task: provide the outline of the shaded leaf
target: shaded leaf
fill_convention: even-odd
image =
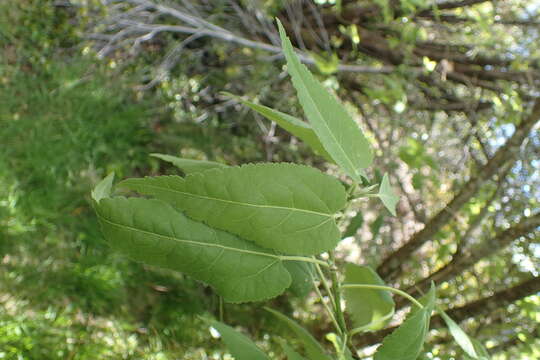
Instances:
[[[300,61],[295,53],[282,25],[278,19],[278,25],[284,54],[287,60],[288,71],[292,78],[293,84],[297,91],[300,102],[311,125],[326,150],[343,170],[357,182],[361,183],[362,169],[367,167],[372,163],[373,157],[372,151],[369,143],[356,123],[347,112],[343,105],[320,84]]]
[[[144,194],[148,194],[170,203],[194,219],[208,224],[213,227],[231,232],[264,247],[294,254],[313,255],[334,248],[339,240],[340,234],[333,215],[344,207],[346,194],[342,185],[335,179],[313,168],[299,165],[284,163],[274,164],[264,163],[219,169],[215,169],[189,175],[184,179],[177,176],[167,176],[139,179],[128,179],[120,184]]]
[[[264,354],[249,338],[229,326],[215,320],[212,325],[220,334],[223,340],[236,360],[269,360],[271,359]]]
[[[110,174],[99,182],[91,192],[91,196],[93,200],[99,203],[101,199],[109,197],[111,192],[112,186],[114,179],[114,173],[110,173]]]
[[[291,284],[291,279],[280,258],[272,252],[228,233],[213,229],[201,223],[195,222],[176,211],[169,205],[161,201],[138,198],[128,198],[102,198],[96,209],[103,234],[113,248],[137,261],[182,272],[210,285],[227,301],[232,302],[258,301],[274,297],[282,293]]]
[[[385,206],[391,213],[394,216],[396,216],[396,206],[399,201],[399,196],[396,195],[390,185],[387,174],[384,174],[379,190],[378,196],[381,200]]]
[[[292,280],[291,286],[289,288],[293,294],[299,297],[303,297],[307,296],[312,289],[313,286],[312,281],[313,268],[313,264],[305,262],[299,261],[284,261],[284,265],[287,270],[291,276]]]
[[[245,100],[238,96],[226,92],[225,94],[237,100],[268,119],[276,123],[281,127],[304,142],[313,149],[315,153],[324,157],[328,161],[333,162],[332,158],[326,151],[313,130],[309,124],[294,117],[268,107]]]
[[[312,360],[332,360],[325,353],[321,344],[314,339],[309,332],[299,325],[293,320],[286,316],[274,310],[269,308],[264,308],[270,312],[283,322],[292,330],[296,337],[302,344],[309,359]]]
[[[404,322],[391,334],[385,338],[375,354],[374,360],[416,360],[422,351],[424,341],[429,328],[429,322],[435,303],[435,289],[433,286],[428,294],[427,301],[423,308],[419,310],[412,311]]]
[[[366,330],[374,331],[380,329],[385,326],[394,314],[395,305],[390,292],[383,290],[355,288],[345,288],[344,294],[347,305],[347,312],[350,313],[355,327],[361,327]],[[367,266],[363,266],[347,263],[345,266],[345,284],[353,284],[385,285],[384,282],[374,270]]]
[[[344,233],[343,234],[343,238],[354,236],[355,236],[358,230],[363,224],[364,220],[362,212],[359,211],[350,221]]]
[[[171,163],[175,166],[180,169],[186,174],[204,171],[209,169],[216,168],[224,168],[229,166],[216,162],[201,160],[197,160],[181,158],[169,155],[156,153],[152,153],[151,156],[155,157],[160,159]]]
[[[281,345],[282,346],[286,356],[288,360],[306,360],[306,359],[296,352],[289,346],[286,343],[282,342]]]

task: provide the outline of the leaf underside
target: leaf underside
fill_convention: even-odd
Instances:
[[[166,202],[183,211],[193,219],[204,222],[210,226],[236,234],[261,246],[290,254],[307,255],[314,255],[334,248],[341,237],[334,218],[335,213],[344,207],[346,195],[343,187],[336,179],[310,167],[286,163],[265,163],[218,169],[213,169],[189,175],[184,179],[177,176],[164,176],[140,179],[129,179],[119,184],[143,194],[151,195]]]
[[[252,102],[245,100],[240,97],[230,94],[226,94],[239,101],[246,106],[257,112],[271,121],[273,121],[281,127],[304,142],[314,150],[314,152],[323,157],[330,162],[335,162],[324,148],[316,134],[308,123],[305,122],[292,116],[262,105],[256,104]]]
[[[223,340],[236,360],[270,360],[270,358],[265,355],[249,338],[229,326],[215,320],[212,325],[220,334]]]
[[[361,169],[366,168],[372,163],[373,155],[368,141],[356,123],[348,113],[342,104],[321,85],[300,61],[295,53],[282,25],[278,19],[278,25],[283,49],[287,62],[287,69],[292,78],[293,84],[297,91],[298,97],[306,116],[325,149],[342,169],[354,180],[360,184],[363,173]]]
[[[138,198],[118,198],[104,198],[95,206],[103,234],[113,248],[133,259],[148,264],[182,272],[212,286],[228,302],[258,301],[274,297],[282,293],[291,284],[291,278],[282,261],[275,253],[225,232],[213,229],[201,223],[196,222],[176,211],[169,205],[161,201]]]
[[[399,196],[396,195],[391,187],[387,174],[384,174],[383,178],[381,182],[379,191],[378,195],[381,200],[387,209],[391,212],[393,216],[396,216],[396,206],[399,201]]]
[[[355,327],[362,327],[366,330],[374,331],[383,328],[391,318],[394,313],[395,304],[389,292],[384,290],[367,289],[357,288],[349,288],[344,291],[345,298],[347,305],[347,310],[351,315]],[[367,266],[363,266],[347,263],[345,266],[345,284],[352,284],[386,285],[374,270]]]

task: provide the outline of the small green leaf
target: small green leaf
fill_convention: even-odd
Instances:
[[[375,354],[374,360],[416,360],[422,351],[424,341],[429,329],[429,322],[435,303],[435,289],[433,286],[428,294],[427,301],[423,308],[419,310],[412,311],[404,322],[391,334],[385,338]]]
[[[394,314],[395,305],[390,293],[388,291],[382,290],[355,288],[347,288],[344,292],[345,299],[347,304],[347,310],[351,315],[355,327],[362,328],[364,330],[373,331],[378,330],[385,326]],[[367,266],[363,266],[347,263],[345,266],[345,284],[385,285],[384,282],[374,270]]]
[[[340,167],[353,179],[360,184],[363,173],[361,169],[366,168],[372,163],[373,157],[372,151],[369,143],[356,123],[348,113],[342,104],[321,85],[300,61],[295,53],[282,25],[278,19],[278,25],[284,54],[287,60],[288,71],[292,78],[293,84],[297,91],[300,102],[311,125],[326,150]]]
[[[460,328],[458,324],[453,321],[441,308],[437,308],[437,310],[445,322],[451,334],[454,338],[459,346],[463,349],[465,353],[473,359],[478,359],[479,357],[475,350],[474,345],[471,340],[465,332]]]
[[[291,282],[291,278],[279,256],[274,252],[260,247],[226,232],[220,231],[189,219],[162,201],[139,198],[104,198],[95,206],[102,232],[112,248],[137,261],[182,272],[214,287],[219,294],[228,302],[238,302],[257,301],[272,298],[284,292]]]
[[[101,180],[91,192],[91,196],[93,200],[99,203],[100,200],[104,198],[109,197],[111,192],[112,186],[114,179],[114,173],[110,173],[108,176]]]
[[[489,353],[485,347],[481,342],[476,339],[472,338],[470,338],[470,339],[473,344],[475,351],[478,355],[478,360],[488,360],[491,358]]]
[[[164,154],[154,153],[149,155],[171,163],[180,169],[186,174],[204,171],[209,169],[216,168],[223,168],[227,167],[227,165],[216,162],[201,160],[197,160],[181,158]]]
[[[280,251],[290,254],[312,255],[333,249],[341,237],[334,218],[335,213],[344,207],[346,195],[344,188],[336,179],[310,167],[286,163],[264,163],[217,169],[213,169],[188,175],[185,179],[177,176],[167,176],[139,179],[130,179],[123,181],[120,185],[145,194],[152,195],[183,211],[195,220],[202,221],[213,227],[236,234],[263,247]]]
[[[270,312],[274,315],[280,320],[284,322],[294,333],[299,341],[303,344],[305,351],[307,355],[310,360],[332,360],[325,353],[322,346],[302,327],[293,320],[286,316],[274,310],[265,307],[266,310]]]
[[[379,191],[378,196],[381,200],[387,209],[391,212],[393,216],[396,216],[396,206],[399,201],[399,196],[396,195],[390,185],[387,174],[384,174],[380,187]]]
[[[343,238],[354,236],[355,236],[358,230],[363,224],[364,220],[363,215],[361,211],[359,211],[350,221],[348,226],[343,234]]]
[[[229,93],[225,93],[226,95],[235,99],[270,120],[275,122],[284,129],[304,142],[314,150],[314,152],[324,157],[327,161],[332,162],[334,161],[326,151],[313,130],[309,124],[294,117],[265,106],[253,103],[249,101],[245,100],[238,96]]]
[[[342,339],[334,333],[329,333],[326,335],[326,339],[332,343],[337,354],[338,354],[338,359],[336,360],[354,360],[350,351],[348,347],[344,345]]]
[[[249,338],[229,326],[217,321],[212,322],[212,327],[216,329],[220,334],[223,340],[236,360],[270,360],[270,358],[266,356],[264,352],[257,347]]]
[[[299,297],[303,297],[307,296],[313,287],[312,280],[313,268],[313,264],[307,262],[297,261],[284,261],[284,265],[287,270],[291,276],[292,280],[291,286],[289,288],[293,294]]]
[[[282,342],[281,345],[286,355],[288,360],[306,360],[306,359],[296,352],[289,346],[286,343]]]

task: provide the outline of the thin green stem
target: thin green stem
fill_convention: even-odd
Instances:
[[[325,261],[314,258],[298,256],[289,256],[281,255],[280,254],[279,259],[286,261],[299,261],[313,263],[319,265],[326,266],[324,267],[329,267],[329,264]]]
[[[341,306],[341,285],[337,278],[337,272],[335,266],[335,259],[334,252],[330,250],[329,254],[330,260],[333,265],[330,269],[330,273],[332,284],[332,291],[334,298],[334,304],[337,320],[343,333],[346,337],[347,329],[345,321],[343,312]]]
[[[380,285],[362,284],[344,284],[340,287],[345,288],[350,288],[348,289],[358,288],[371,289],[380,290],[384,290],[392,292],[406,298],[419,308],[422,309],[425,307],[413,297],[405,292],[404,291],[387,286]]]
[[[323,285],[323,286],[329,297],[333,308],[335,308],[335,300],[328,284],[328,282],[321,269],[319,265],[317,263],[315,266],[320,280]]]
[[[320,300],[332,321],[337,331],[339,332],[340,330],[339,324],[338,324],[333,312],[326,302],[325,302],[324,298],[317,285],[312,273],[310,273],[310,275],[312,282],[314,288],[320,299]]]

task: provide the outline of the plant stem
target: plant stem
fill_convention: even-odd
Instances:
[[[330,260],[333,265],[330,269],[330,273],[332,284],[332,291],[334,298],[334,306],[337,319],[339,325],[342,331],[343,336],[346,336],[347,332],[347,329],[345,321],[343,312],[341,306],[341,288],[340,290],[341,285],[337,278],[337,272],[335,266],[335,259],[334,252],[330,250],[329,255]]]
[[[380,285],[362,284],[344,284],[340,287],[347,289],[346,288],[352,289],[353,288],[376,289],[374,290],[384,290],[392,292],[406,298],[419,308],[423,309],[424,306],[413,297],[405,292],[404,291],[387,286]]]
[[[281,255],[278,257],[282,260],[287,261],[299,261],[313,263],[317,265],[321,265],[329,268],[329,264],[325,261],[313,258],[298,256],[289,256]]]
[[[335,308],[335,300],[328,284],[328,282],[321,269],[319,265],[317,264],[316,263],[316,268],[319,278],[325,289],[329,297],[333,307]]]
[[[339,324],[338,324],[333,312],[325,301],[323,296],[319,289],[317,284],[316,283],[312,273],[310,273],[311,278],[312,280],[313,286],[321,301],[321,302],[329,315],[337,331],[340,332],[341,328],[340,330]]]

